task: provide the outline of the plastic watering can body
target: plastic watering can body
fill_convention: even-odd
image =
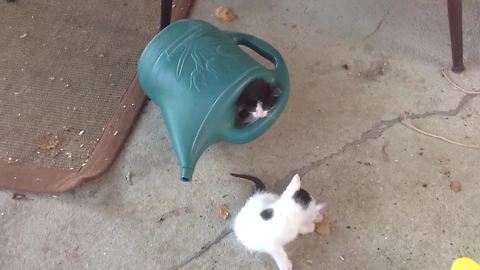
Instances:
[[[266,42],[248,34],[222,31],[205,22],[196,20],[179,20],[166,27],[151,40],[141,55],[138,64],[138,79],[144,92],[161,110],[174,149],[180,166],[182,179],[187,181],[191,179],[195,164],[206,148],[215,143],[223,140],[233,143],[245,143],[253,140],[263,134],[273,124],[285,107],[288,98],[289,88],[288,72],[284,61],[280,54]],[[244,127],[236,127],[235,122],[237,111],[235,103],[248,84],[255,79],[262,79],[277,86],[282,91],[279,101],[266,117]],[[267,69],[242,50],[238,45],[245,45],[272,62],[276,66],[271,70]]]

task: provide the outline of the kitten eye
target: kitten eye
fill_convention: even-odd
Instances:
[[[260,214],[260,216],[263,218],[261,219],[267,220],[271,219],[273,216],[273,209],[271,208],[270,208],[263,210]]]

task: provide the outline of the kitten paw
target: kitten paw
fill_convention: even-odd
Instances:
[[[304,234],[303,235],[311,233],[315,230],[315,224],[313,223],[309,223],[311,224],[303,225],[300,229],[300,234]]]
[[[293,266],[291,261],[289,259],[285,264],[279,267],[279,270],[293,270]]]
[[[323,219],[323,215],[319,213],[315,219],[314,222],[316,223],[320,223]]]

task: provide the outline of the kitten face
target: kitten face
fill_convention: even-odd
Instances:
[[[276,86],[264,81],[264,80],[259,79],[251,82],[246,88],[236,103],[239,113],[240,122],[247,123],[251,123],[261,118],[265,118],[270,110],[275,106],[278,100],[280,94],[280,90]]]

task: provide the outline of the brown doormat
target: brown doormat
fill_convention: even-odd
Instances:
[[[107,0],[51,1],[18,0],[14,2],[0,1],[0,94],[0,187],[18,191],[41,192],[64,192],[105,172],[121,150],[145,101],[145,97],[134,75],[139,54],[158,28],[160,9],[160,1],[142,0],[130,0],[113,1]],[[186,17],[194,0],[176,0],[173,5],[172,20]]]

